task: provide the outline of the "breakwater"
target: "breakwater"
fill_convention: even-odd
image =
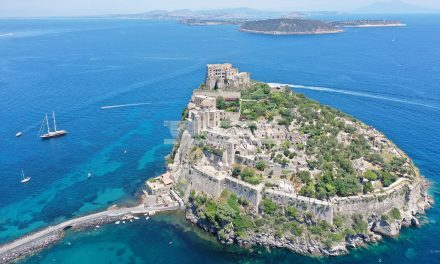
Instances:
[[[8,263],[13,261],[30,255],[59,241],[64,236],[64,231],[69,229],[76,230],[81,230],[92,227],[98,227],[101,225],[117,221],[131,220],[133,218],[137,215],[151,215],[157,212],[170,211],[179,209],[179,205],[168,206],[146,207],[143,204],[135,207],[112,209],[72,219],[61,223],[54,226],[50,226],[41,230],[0,246],[0,263]]]

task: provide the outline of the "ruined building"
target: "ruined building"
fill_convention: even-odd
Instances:
[[[228,63],[222,64],[208,64],[207,67],[206,77],[205,84],[205,89],[210,90],[238,90],[249,87],[250,83],[250,74],[247,72],[242,72],[240,73],[238,69],[232,67],[232,64]]]

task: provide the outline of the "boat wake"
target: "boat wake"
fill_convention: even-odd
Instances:
[[[115,108],[130,107],[137,106],[148,105],[152,103],[144,102],[146,103],[135,103],[127,104],[115,105],[105,106],[101,106],[101,109],[108,109]]]
[[[438,106],[426,103],[403,99],[387,96],[382,95],[378,95],[370,93],[341,89],[332,88],[315,86],[308,86],[292,84],[286,84],[270,83],[271,86],[287,86],[291,87],[295,89],[300,89],[316,91],[332,93],[336,93],[349,95],[353,96],[370,98],[382,100],[395,102],[413,105],[421,106],[434,109],[440,109],[440,106]]]

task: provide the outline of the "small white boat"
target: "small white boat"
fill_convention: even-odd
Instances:
[[[116,225],[120,224],[120,221],[116,221],[115,223]]]
[[[134,219],[137,220],[140,218],[135,216]]]
[[[121,222],[124,224],[125,224],[125,221]]]
[[[31,178],[32,177],[25,177],[24,172],[22,169],[22,180],[19,182],[24,183],[25,183],[29,181]]]
[[[90,171],[87,176],[89,179],[92,175],[92,173]]]
[[[127,150],[124,150],[124,154],[128,153],[127,152]]]
[[[23,133],[22,132],[18,132],[17,134],[16,132],[16,137],[20,137]]]
[[[146,220],[149,220],[149,217],[146,217]]]

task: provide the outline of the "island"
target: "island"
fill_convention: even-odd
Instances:
[[[177,139],[167,159],[166,171],[162,175],[146,180],[141,198],[138,204],[132,207],[111,206],[105,210],[71,219],[42,229],[0,246],[0,262],[6,263],[27,257],[60,241],[67,230],[80,231],[86,229],[96,229],[105,224],[128,224],[154,215],[161,212],[184,210],[186,219],[217,237],[220,242],[227,245],[235,243],[245,247],[256,246],[283,248],[305,255],[322,256],[335,256],[349,253],[349,249],[380,241],[385,236],[398,236],[402,227],[419,226],[424,223],[418,219],[434,202],[427,192],[429,185],[409,157],[379,131],[342,112],[309,99],[285,85],[252,81],[250,73],[240,71],[228,63],[207,65],[205,82],[196,89],[182,114]]]
[[[400,27],[405,26],[407,25],[401,22],[402,21],[392,20],[368,20],[364,19],[362,20],[341,21],[337,21],[331,22],[329,24],[336,27]]]
[[[250,21],[245,22],[241,24],[239,30],[242,32],[254,33],[258,34],[281,35],[298,35],[321,34],[330,34],[339,33],[343,32],[343,30],[328,23],[323,22],[323,21],[307,19],[288,19],[282,18],[280,19],[273,19]]]
[[[183,199],[186,217],[190,222],[215,235],[221,243],[282,248],[306,255],[323,256],[334,256],[348,253],[350,249],[381,240],[383,236],[397,237],[402,227],[419,226],[418,216],[424,213],[433,201],[427,194],[428,184],[408,156],[379,131],[346,114],[307,98],[284,85],[252,81],[249,73],[240,71],[227,63],[207,65],[206,81],[194,91],[190,101],[183,112],[178,140],[168,158],[168,170],[164,175],[146,181],[148,194],[152,197],[160,197],[172,191]]]

